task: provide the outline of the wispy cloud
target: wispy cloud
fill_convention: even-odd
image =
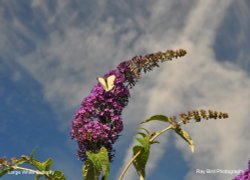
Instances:
[[[146,111],[148,115],[154,114],[160,112],[176,113],[185,110],[197,108],[203,108],[216,109],[229,112],[231,119],[220,122],[206,122],[206,125],[195,125],[188,128],[197,144],[197,153],[193,156],[191,156],[186,144],[181,140],[177,140],[177,146],[182,148],[186,158],[193,161],[187,179],[201,179],[200,175],[195,173],[195,169],[202,167],[205,169],[209,168],[220,169],[238,169],[244,158],[247,159],[249,133],[246,133],[246,128],[249,128],[246,118],[250,115],[248,111],[250,104],[249,100],[250,94],[248,90],[250,85],[250,80],[246,73],[242,70],[229,63],[219,63],[216,59],[212,47],[215,42],[215,37],[217,30],[227,11],[231,1],[210,2],[202,2],[200,1],[189,9],[190,13],[184,21],[185,25],[182,32],[177,34],[172,33],[172,37],[176,39],[174,45],[182,47],[188,50],[188,55],[180,62],[176,62],[168,66],[166,70],[161,72],[157,77],[157,82],[153,88],[147,92],[150,102]],[[153,154],[148,169],[151,171],[157,167],[157,163],[165,152],[155,148],[152,153]],[[233,176],[229,174],[215,174],[212,179],[227,179]],[[204,176],[203,174],[202,179],[211,179],[210,175]],[[124,161],[127,162],[131,154],[128,154]],[[128,179],[133,179],[134,177],[131,173]],[[168,32],[166,31],[165,37],[168,37]],[[237,155],[241,153],[241,158]]]
[[[147,81],[143,78],[140,87],[135,87],[133,93],[140,96],[131,99],[132,103],[125,112],[125,125],[135,127],[142,118],[153,114],[165,112],[174,113],[194,108],[210,108],[229,112],[230,119],[219,122],[214,122],[188,127],[197,145],[197,152],[194,156],[190,156],[185,143],[177,139],[176,146],[182,149],[186,159],[192,162],[187,179],[197,179],[201,177],[194,173],[195,167],[236,168],[240,165],[247,154],[247,145],[246,141],[249,134],[243,133],[248,126],[247,121],[249,105],[249,76],[241,69],[236,67],[234,63],[224,62],[218,62],[213,47],[216,42],[216,35],[228,9],[233,1],[228,0],[218,1],[191,1],[172,0],[168,1],[160,0],[152,2],[148,1],[121,1],[117,2],[101,1],[83,2],[79,0],[71,1],[40,1],[34,0],[27,3],[13,3],[9,1],[3,1],[0,7],[1,17],[0,21],[4,28],[0,29],[0,50],[3,56],[12,57],[31,74],[37,81],[43,85],[45,97],[59,114],[66,111],[72,111],[80,102],[84,95],[88,94],[92,85],[96,82],[95,77],[103,74],[109,69],[113,68],[122,60],[126,60],[136,54],[163,50],[167,48],[183,48],[188,50],[188,55],[184,58],[167,64],[157,72],[153,72],[151,78],[146,74]],[[237,16],[242,17],[239,22],[241,29],[238,43],[244,41],[247,28],[245,22],[244,15],[248,13],[249,7],[247,2],[238,2],[238,6],[241,10]],[[154,171],[158,161],[164,154],[164,149],[155,149],[157,155],[152,156],[149,166],[150,173]],[[239,55],[239,61],[250,56],[246,49],[238,49]],[[20,13],[24,13],[23,7],[33,16],[26,17],[26,21],[20,17]],[[62,127],[69,126],[69,122],[62,118]],[[134,180],[134,173],[126,175]],[[130,155],[126,155],[123,162],[126,162]],[[226,177],[222,177],[215,175],[213,179]],[[220,148],[220,154],[215,148]],[[145,107],[141,106],[143,100]],[[227,165],[235,163],[232,167]],[[229,136],[228,131],[232,132]]]

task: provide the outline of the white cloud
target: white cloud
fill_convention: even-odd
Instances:
[[[246,161],[249,144],[247,144],[249,135],[247,132],[248,127],[247,118],[250,115],[248,111],[250,104],[249,100],[250,96],[249,90],[250,84],[249,78],[246,73],[233,65],[228,63],[217,63],[212,47],[218,26],[223,19],[225,12],[232,1],[220,1],[220,3],[211,1],[199,1],[190,11],[189,18],[185,19],[186,25],[181,34],[175,34],[171,33],[171,37],[178,40],[174,45],[188,50],[188,55],[181,60],[170,65],[166,65],[166,71],[163,71],[157,76],[158,82],[151,90],[146,92],[150,98],[146,114],[151,115],[160,112],[174,113],[195,108],[203,108],[214,109],[228,112],[230,115],[230,119],[218,122],[206,122],[206,125],[201,126],[196,124],[188,128],[197,145],[197,153],[191,158],[187,149],[187,145],[181,140],[177,140],[177,146],[182,149],[188,161],[192,161],[191,167],[187,179],[200,179],[201,177],[196,174],[194,168],[202,167],[207,168],[231,169],[239,167],[242,161]],[[154,152],[148,167],[148,170],[152,171],[151,167],[156,167],[158,160],[162,157],[164,153]],[[221,175],[217,174],[212,177],[214,179],[227,179],[233,175]],[[129,159],[130,153],[125,157],[125,163]],[[211,179],[211,176],[204,176],[203,179]],[[132,179],[133,175],[132,173],[127,176]],[[145,46],[149,46],[155,43],[151,42]],[[163,47],[161,41],[159,46]]]
[[[180,39],[181,44],[188,45],[188,56],[181,62],[176,62],[158,75],[158,82],[149,95],[151,97],[147,112],[149,114],[159,111],[176,113],[185,109],[204,108],[216,109],[229,112],[231,118],[225,121],[208,123],[198,128],[194,126],[188,128],[196,142],[198,147],[197,153],[192,158],[192,162],[191,171],[186,179],[200,179],[201,177],[196,174],[193,168],[204,167],[204,169],[211,167],[225,169],[231,169],[239,167],[241,161],[246,161],[249,144],[247,144],[249,135],[247,132],[249,126],[247,122],[249,114],[248,110],[250,106],[250,96],[249,89],[250,83],[249,78],[246,73],[235,67],[231,64],[220,64],[216,61],[211,47],[214,42],[214,35],[215,31],[223,17],[223,13],[229,4],[229,1],[220,4],[209,2],[200,2],[192,11],[186,22],[186,27]],[[187,145],[181,140],[177,140],[178,147],[182,147],[185,155],[189,154],[189,150],[187,150]],[[157,164],[157,161],[162,157],[162,153],[156,153],[150,163]],[[233,175],[216,175],[212,177],[214,179],[227,179]],[[204,176],[203,179],[211,179],[212,176]],[[214,13],[209,13],[212,9]]]
[[[227,0],[219,1],[178,1],[174,0],[170,1],[158,0],[153,3],[144,1],[134,6],[126,2],[115,2],[110,4],[105,1],[91,3],[87,6],[96,10],[89,12],[88,8],[84,7],[85,4],[79,1],[74,1],[77,7],[65,1],[54,2],[54,11],[49,8],[48,1],[44,2],[33,0],[32,5],[36,22],[43,19],[40,23],[47,34],[46,39],[41,39],[27,27],[17,18],[10,22],[0,19],[8,28],[17,29],[24,35],[33,40],[37,47],[33,52],[24,53],[20,51],[15,52],[20,64],[26,68],[33,76],[39,82],[43,85],[46,99],[60,112],[74,108],[89,91],[92,85],[96,82],[95,77],[104,74],[106,70],[114,68],[121,60],[125,60],[138,53],[159,51],[168,48],[183,48],[188,50],[188,56],[174,62],[169,62],[156,72],[152,72],[150,76],[146,75],[147,82],[157,79],[155,83],[149,84],[141,84],[133,89],[137,97],[137,103],[129,105],[137,108],[128,107],[129,115],[132,114],[125,123],[134,128],[138,122],[133,119],[141,120],[142,113],[146,117],[154,114],[166,112],[175,113],[194,108],[210,108],[229,112],[230,119],[218,122],[208,122],[204,125],[188,126],[190,131],[197,145],[197,154],[191,157],[186,149],[187,145],[181,141],[176,142],[178,147],[182,148],[187,161],[192,161],[191,170],[187,179],[200,178],[192,169],[198,166],[212,166],[229,167],[225,165],[235,163],[232,168],[236,168],[244,159],[247,152],[247,145],[246,138],[250,135],[245,132],[249,106],[249,77],[240,69],[229,63],[218,63],[212,48],[218,28],[232,1]],[[14,45],[14,41],[8,42],[5,37],[17,38],[1,30],[6,36],[0,35],[1,42],[0,47],[5,54],[12,47],[19,47]],[[148,166],[151,172],[155,168],[158,160],[163,156],[164,150],[159,148],[152,150],[158,152],[152,158]],[[141,101],[148,102],[146,110],[141,105]],[[220,147],[223,156],[219,155],[215,148]],[[246,29],[243,22],[248,20],[243,18],[241,22],[242,29]],[[243,15],[248,10],[240,5]],[[231,132],[229,136],[225,130],[225,126]],[[127,176],[134,180],[133,172]],[[62,122],[63,126],[68,126],[68,122]],[[245,51],[240,57],[247,57]],[[124,162],[131,156],[126,155]],[[240,34],[244,37],[244,31]],[[24,42],[18,42],[21,46]]]

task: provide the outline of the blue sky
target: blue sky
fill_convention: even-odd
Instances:
[[[250,4],[248,0],[235,1],[229,0],[214,1],[180,0],[147,0],[129,1],[57,0],[53,1],[45,0],[27,0],[23,1],[4,0],[0,2],[0,140],[0,156],[12,157],[30,153],[33,148],[38,146],[37,157],[42,160],[51,157],[55,158],[54,168],[64,170],[67,179],[81,179],[81,163],[76,156],[77,147],[75,142],[70,139],[69,134],[72,117],[82,100],[89,92],[96,81],[96,76],[101,76],[109,70],[115,68],[121,61],[129,59],[136,55],[172,49],[184,48],[188,51],[187,57],[163,64],[158,69],[143,76],[140,82],[132,89],[130,101],[123,114],[124,128],[122,135],[115,145],[116,157],[111,169],[111,179],[116,179],[121,169],[128,160],[131,154],[130,149],[134,142],[132,138],[143,119],[155,114],[174,115],[184,111],[204,108],[228,112],[230,116],[228,120],[216,121],[209,121],[197,124],[190,124],[185,127],[191,134],[196,145],[196,154],[191,154],[186,143],[181,139],[170,133],[160,139],[161,145],[154,146],[147,169],[148,175],[146,179],[170,180],[174,179],[197,180],[224,180],[232,178],[234,175],[219,173],[202,175],[195,173],[197,169],[205,169],[237,170],[246,168],[247,160],[250,156],[249,144],[250,90],[250,20]],[[1,179],[33,179],[32,176],[15,176],[8,175]],[[135,172],[131,170],[124,179],[128,180],[137,178]],[[153,124],[148,125],[150,129],[160,129],[162,124]]]

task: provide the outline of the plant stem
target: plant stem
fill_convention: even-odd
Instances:
[[[94,169],[94,180],[99,180],[99,174],[97,169],[95,167]]]
[[[172,126],[174,125],[169,125],[168,127],[158,132],[152,137],[151,138],[149,141],[152,142],[160,135],[169,130],[174,127]]]
[[[138,156],[141,152],[141,150],[137,152],[126,165],[118,179],[118,180],[122,180],[125,174],[132,163]]]

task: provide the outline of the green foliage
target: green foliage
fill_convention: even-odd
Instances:
[[[87,157],[88,155],[89,160],[86,161],[84,166],[83,167],[83,176],[85,180],[90,180],[97,179],[94,177],[100,177],[98,176],[102,173],[104,174],[103,179],[106,180],[108,177],[110,173],[110,168],[108,152],[106,148],[104,147],[102,147],[98,153],[86,152]],[[88,172],[89,171],[91,172]]]
[[[8,161],[4,158],[0,158],[0,177],[7,173],[12,171],[15,170],[23,170],[32,172],[35,174],[36,174],[34,178],[36,180],[40,179],[42,177],[49,180],[65,180],[65,176],[64,176],[63,172],[57,170],[51,171],[53,170],[50,170],[52,163],[53,165],[53,160],[50,158],[43,162],[40,161],[34,158],[34,155],[35,151],[34,149],[30,155],[30,156],[23,155],[18,159],[14,158],[10,158],[12,159]],[[27,164],[31,165],[36,169],[30,169],[23,167],[19,166],[23,164]]]
[[[137,145],[133,147],[133,155],[136,156],[136,155],[138,156],[134,159],[133,164],[138,173],[139,177],[141,177],[145,178],[145,172],[146,164],[148,160],[150,152],[150,135],[148,135],[142,138],[134,138],[142,145]],[[144,135],[146,135],[145,133]]]
[[[174,127],[173,130],[175,130],[176,133],[180,136],[186,141],[187,141],[187,144],[188,142],[190,148],[193,154],[194,152],[195,146],[191,137],[190,137],[189,133],[182,129],[183,128],[178,127]]]
[[[10,171],[10,169],[2,169],[1,167],[0,172],[0,177],[1,177]]]
[[[90,160],[86,160],[84,165],[83,166],[82,171],[82,175],[84,180],[98,180],[99,178],[100,173],[95,167],[92,161]]]
[[[184,113],[180,114],[180,120],[178,123],[176,116],[169,117],[164,115],[156,115],[152,116],[141,123],[142,124],[147,123],[153,121],[159,121],[169,123],[169,125],[163,129],[159,131],[153,132],[150,133],[148,129],[143,128],[139,128],[145,131],[143,132],[139,131],[137,134],[143,137],[141,138],[137,137],[135,138],[139,143],[141,145],[137,145],[133,147],[133,155],[132,162],[140,178],[140,179],[144,179],[146,174],[145,170],[147,161],[148,161],[150,153],[151,144],[159,143],[160,142],[154,140],[160,135],[171,129],[175,131],[176,133],[177,134],[187,142],[193,154],[194,152],[195,146],[191,137],[188,132],[186,132],[182,127],[181,129],[181,124],[185,124],[190,122],[191,118],[195,120],[195,122],[199,122],[201,118],[211,119],[217,117],[217,116],[221,118],[226,118],[229,116],[225,113],[219,112],[209,110],[208,113],[204,110],[200,110],[202,111],[189,111],[188,113]],[[124,172],[122,172],[122,174],[119,179],[120,179],[124,176],[125,172]]]
[[[170,119],[166,116],[162,115],[156,115],[152,116],[148,119],[147,119],[140,124],[146,123],[152,121],[159,121],[171,123]]]
[[[48,171],[50,168],[53,162],[53,160],[49,158],[49,159],[44,162],[41,162],[35,159],[32,159],[30,160],[31,162],[34,166],[35,167],[40,171]]]
[[[36,147],[35,147],[30,154],[29,158],[30,156],[30,159],[33,159],[34,155],[38,148]]]

